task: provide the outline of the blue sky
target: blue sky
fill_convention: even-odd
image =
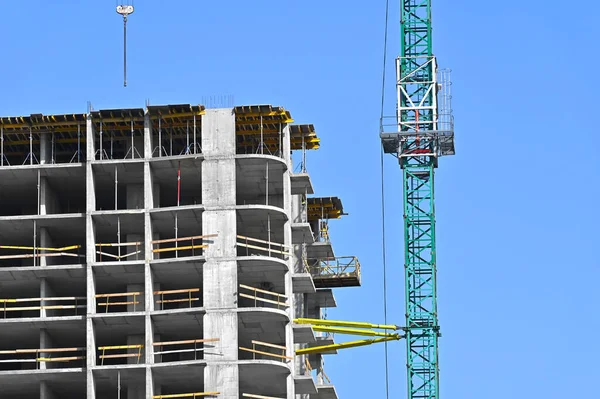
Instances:
[[[457,156],[441,160],[436,178],[439,287],[441,398],[480,399],[589,397],[600,377],[597,304],[600,260],[597,253],[600,192],[598,181],[600,137],[596,131],[599,4],[587,0],[569,10],[559,1],[495,2],[434,0],[434,48],[441,67],[452,67]],[[378,322],[383,321],[380,186],[378,122],[380,107],[384,9],[384,1],[179,1],[137,0],[129,25],[128,88],[122,88],[122,22],[112,0],[79,2],[22,0],[17,7],[0,4],[4,18],[0,30],[2,45],[0,115],[85,112],[87,100],[99,108],[140,107],[146,103],[197,103],[212,96],[233,96],[237,105],[269,103],[288,108],[298,123],[314,123],[322,140],[322,148],[309,155],[308,164],[318,195],[339,195],[350,215],[330,224],[337,255],[358,255],[363,266],[363,287],[337,290],[338,309],[329,310],[329,318]],[[348,350],[327,359],[326,370],[342,398],[384,398],[383,345]],[[390,155],[385,162],[387,217],[389,321],[398,325],[404,322],[403,290],[401,173]],[[391,398],[405,398],[405,342],[390,345]],[[387,114],[394,112],[392,62],[398,51],[398,1],[391,1]]]

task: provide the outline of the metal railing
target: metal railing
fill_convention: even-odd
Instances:
[[[259,355],[272,358],[279,359],[283,362],[285,362],[288,360],[293,360],[292,357],[287,356],[287,348],[284,346],[253,340],[251,342],[253,348],[238,347],[242,351],[252,353],[253,360],[256,360],[256,355]],[[267,350],[276,350],[277,352],[281,351],[281,354],[277,353],[267,352]],[[261,347],[261,350],[257,350],[257,346]]]
[[[289,307],[286,295],[270,291],[259,289],[246,285],[240,284],[239,286],[240,290],[246,290],[246,292],[250,292],[251,294],[244,293],[240,292],[239,295],[240,297],[248,299],[253,300],[253,307],[265,307],[262,305],[266,304],[275,305],[279,309],[284,309]],[[275,299],[270,299],[263,297],[264,295]],[[262,294],[262,296],[258,296]]]
[[[311,260],[304,259],[306,269],[313,277],[326,278],[353,277],[360,277],[361,270],[360,269],[360,263],[357,257],[351,256],[346,257],[342,257],[326,258]]]
[[[291,248],[287,245],[270,241],[258,239],[240,235],[237,235],[237,246],[245,248],[245,255],[248,256],[254,255],[255,256],[261,256],[278,257],[283,259],[290,256],[291,252]]]
[[[153,247],[152,252],[157,254],[164,253],[175,252],[175,257],[179,257],[179,251],[191,251],[191,256],[198,256],[202,255],[204,249],[209,247],[205,242],[207,238],[213,238],[218,236],[218,234],[210,234],[206,235],[201,235],[184,237],[165,239],[151,241]],[[174,244],[170,246],[166,247],[161,247],[161,244],[168,244]],[[190,243],[182,246],[178,244],[182,242]]]
[[[200,296],[194,296],[194,293],[199,293],[201,288],[192,288],[190,289],[167,290],[165,291],[154,291],[154,295],[159,295],[160,299],[155,301],[155,303],[160,304],[160,310],[164,310],[164,304],[177,303],[183,303],[188,302],[190,309],[194,303],[200,301]],[[184,294],[188,294],[183,297],[171,299],[165,299],[165,296],[171,297],[172,296],[184,296]]]
[[[104,360],[107,359],[137,358],[137,364],[139,364],[142,356],[142,352],[144,345],[140,344],[135,345],[108,346],[101,346],[97,348],[102,353],[99,357],[100,361],[100,365],[104,365]],[[125,351],[125,353],[110,354],[106,355],[106,351]],[[138,351],[135,353],[129,353],[129,349],[135,349]]]
[[[105,310],[108,314],[110,306],[118,306],[133,305],[133,311],[136,312],[136,305],[140,304],[138,297],[143,296],[143,292],[124,292],[126,293],[121,293],[99,294],[95,295],[95,298],[106,298],[106,302],[97,302],[97,306],[105,306],[106,308]],[[125,301],[110,302],[110,298],[128,298],[133,297],[132,301],[125,299]]]
[[[3,318],[7,318],[7,314],[11,312],[53,310],[65,310],[74,309],[75,316],[77,313],[77,309],[86,308],[86,297],[50,297],[46,298],[24,298],[4,299],[0,299],[0,310],[3,314]],[[60,305],[49,305],[45,302],[67,302],[65,301],[74,302],[74,304]],[[29,302],[30,306],[20,306],[15,304],[28,304]],[[31,306],[35,302],[40,304],[37,306]],[[17,306],[12,306],[14,304]]]
[[[16,363],[20,364],[25,363],[35,363],[37,369],[39,369],[41,363],[47,363],[51,362],[58,363],[65,363],[85,359],[85,356],[81,355],[77,356],[65,356],[63,354],[80,352],[85,352],[86,348],[78,348],[74,347],[72,348],[55,348],[33,349],[0,350],[0,355],[12,355],[19,356],[18,358],[10,359],[4,359],[0,360],[0,363]],[[64,356],[52,357],[52,354],[62,354]],[[33,354],[33,358],[21,358],[21,356],[29,356]]]
[[[211,396],[215,396],[220,395],[220,392],[196,392],[194,393],[171,394],[161,395],[155,395],[151,397],[154,399],[165,399],[186,398],[193,398]]]
[[[198,360],[197,352],[204,352],[207,348],[206,343],[213,342],[217,342],[221,340],[218,338],[210,338],[206,339],[198,339],[174,341],[162,342],[156,342],[152,345],[163,350],[158,351],[154,351],[154,355],[158,355],[160,359],[160,362],[163,362],[163,355],[172,354],[176,354],[193,353],[194,357],[194,360]],[[168,346],[169,347],[176,347],[176,349],[166,350],[163,349]],[[209,344],[208,347],[212,347]],[[197,344],[201,344],[200,346]]]

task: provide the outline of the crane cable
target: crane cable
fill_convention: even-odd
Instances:
[[[387,267],[386,262],[386,243],[385,239],[386,235],[385,224],[384,170],[384,154],[383,147],[382,145],[380,155],[381,192],[382,229],[382,249],[383,271],[383,294],[384,298],[383,302],[384,320],[384,324],[387,324],[387,288],[386,271]],[[383,61],[382,81],[381,104],[380,125],[380,129],[382,129],[383,123],[385,99],[386,68],[387,60],[388,23],[389,19],[389,0],[386,0],[385,15],[385,29],[384,38]],[[389,399],[389,376],[388,353],[388,341],[384,342],[385,360],[385,373],[386,395],[386,399]]]

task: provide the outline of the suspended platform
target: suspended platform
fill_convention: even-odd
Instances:
[[[310,260],[306,262],[306,266],[313,279],[314,284],[316,289],[323,288],[357,287],[361,286],[361,276],[360,263],[356,257],[338,257],[336,258],[329,258],[314,260]]]

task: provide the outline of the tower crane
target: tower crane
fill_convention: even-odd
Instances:
[[[438,71],[437,61],[432,49],[432,25],[431,0],[401,0],[400,56],[396,60],[396,77],[397,103],[396,114],[392,120],[382,117],[380,134],[384,152],[397,156],[403,175],[404,249],[406,324],[404,328],[407,348],[408,399],[439,399],[438,339],[440,335],[438,322],[437,299],[435,211],[434,196],[434,172],[440,157],[454,154],[454,129],[450,101],[449,71]]]

